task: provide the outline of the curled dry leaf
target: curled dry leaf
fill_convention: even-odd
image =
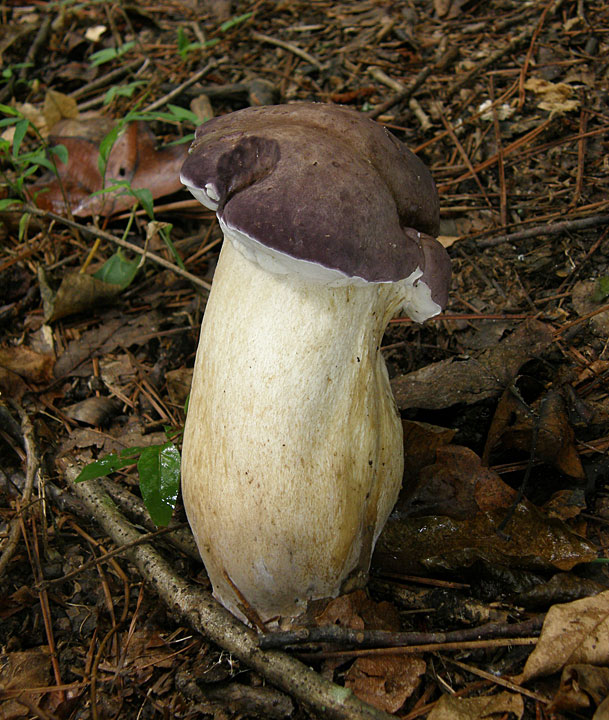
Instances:
[[[406,700],[417,688],[426,669],[426,664],[424,660],[412,656],[385,655],[378,657],[359,657],[345,675],[345,686],[350,689],[362,700],[388,713],[394,713],[400,709]]]
[[[57,159],[58,179],[49,173],[28,188],[31,199],[41,208],[65,215],[67,199],[74,216],[107,215],[128,210],[134,205],[135,199],[123,189],[91,197],[91,193],[102,190],[104,186],[109,187],[117,181],[126,181],[134,190],[147,188],[155,199],[182,189],[178,174],[188,152],[186,145],[178,145],[159,150],[155,150],[156,138],[147,125],[140,121],[128,124],[113,145],[108,157],[105,179],[101,176],[98,165],[100,143],[113,127],[113,123],[105,118],[89,118],[80,120],[62,120],[54,127],[49,139],[50,145],[64,145],[68,152],[68,162],[64,163]]]
[[[521,695],[505,692],[501,692],[495,695],[470,698],[465,698],[443,695],[428,716],[428,720],[479,720],[505,717],[505,713],[511,713],[520,719],[524,712],[524,703]]]
[[[548,326],[538,320],[527,320],[517,327],[513,333],[491,348],[471,357],[457,359],[453,358],[429,365],[414,372],[394,378],[391,384],[398,406],[401,410],[413,407],[429,409],[441,409],[460,403],[470,404],[492,397],[498,397],[515,378],[520,368],[529,360],[540,354],[554,339]]]
[[[448,446],[437,449],[437,463],[421,471],[419,486],[407,501],[399,501],[398,510],[390,518],[378,541],[374,556],[375,567],[388,571],[402,573],[453,571],[470,566],[478,560],[507,567],[535,570],[570,569],[578,563],[591,561],[598,555],[591,544],[571,531],[558,519],[545,517],[536,507],[526,501],[518,504],[504,532],[499,533],[497,529],[512,505],[514,493],[491,469],[482,466],[478,457],[468,448]],[[423,517],[407,516],[417,513]]]
[[[10,347],[0,348],[0,367],[15,373],[28,382],[35,384],[41,384],[49,382],[52,378],[55,359],[52,354],[43,354],[36,352],[25,346],[14,346]]]
[[[404,476],[408,478],[415,477],[423,467],[430,465],[435,462],[437,449],[451,442],[456,432],[455,430],[417,421],[402,420],[404,451]]]
[[[117,405],[113,400],[107,397],[91,397],[67,407],[63,409],[64,414],[68,417],[79,422],[96,427],[107,425],[110,420],[117,412]]]
[[[563,670],[559,689],[551,704],[549,712],[563,711],[576,712],[589,709],[601,704],[605,698],[609,698],[609,668],[586,665],[568,665]]]
[[[51,677],[51,656],[47,645],[19,652],[11,652],[0,654],[0,666],[2,670],[0,677],[0,692],[4,698],[0,708],[0,717],[13,719],[30,717],[31,714],[26,704],[18,702],[20,698],[35,706],[40,702],[44,694],[30,689],[48,685]]]
[[[551,607],[544,622],[539,642],[527,660],[522,674],[517,678],[517,682],[524,682],[536,677],[549,675],[560,671],[567,665],[585,664],[606,665],[609,661],[609,590],[597,595],[570,603]]]
[[[583,479],[585,474],[575,446],[575,436],[570,424],[564,400],[558,391],[550,390],[533,408],[529,408],[519,397],[508,389],[504,393],[498,404],[487,438],[483,459],[487,461],[492,448],[498,445],[508,449],[516,449],[529,453],[533,442],[536,457],[552,465],[562,473],[577,478]]]
[[[329,602],[322,612],[315,617],[315,623],[319,626],[336,625],[357,630],[377,630],[398,631],[400,627],[399,615],[397,609],[390,603],[385,601],[377,603],[370,599],[362,589],[351,593],[337,597]]]
[[[45,273],[40,270],[38,275],[43,302],[45,322],[52,322],[67,316],[81,312],[93,307],[99,307],[108,303],[117,297],[123,289],[120,285],[116,285],[105,282],[89,274],[76,272],[66,274],[63,278],[59,288],[55,294],[49,286]]]
[[[562,114],[573,111],[579,108],[580,104],[579,100],[572,97],[574,93],[574,88],[570,85],[566,83],[553,83],[540,77],[530,77],[525,84],[525,89],[532,91],[539,99],[538,106],[540,109],[549,111],[553,115]]]

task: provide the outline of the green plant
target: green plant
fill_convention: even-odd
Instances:
[[[49,147],[45,142],[36,126],[19,111],[9,106],[0,104],[0,112],[4,113],[7,117],[0,119],[0,129],[14,127],[12,139],[0,138],[0,158],[1,172],[9,197],[0,200],[0,212],[25,201],[25,181],[42,167],[58,176],[56,159],[67,164],[68,152],[64,145]],[[39,142],[39,146],[32,150],[24,150],[24,141],[28,131],[34,132]],[[20,219],[19,230],[19,238],[22,239],[29,217],[25,212]],[[5,168],[9,169],[8,173]]]
[[[124,55],[135,46],[135,41],[130,41],[116,48],[105,48],[91,54],[90,58],[91,65],[95,67],[121,57]]]
[[[609,276],[604,276],[597,279],[592,297],[594,302],[601,302],[605,300],[609,295]]]
[[[117,97],[126,97],[131,98],[136,88],[146,84],[142,79],[141,81],[134,81],[125,85],[114,85],[108,90],[104,96],[103,104],[108,105]]]
[[[136,464],[142,498],[156,526],[167,526],[174,510],[178,494],[180,481],[180,464],[181,460],[179,451],[172,441],[166,443],[144,447],[130,447],[117,454],[113,453],[105,456],[83,468],[75,482],[81,482],[108,476],[118,470]]]

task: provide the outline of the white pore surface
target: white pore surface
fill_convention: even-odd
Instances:
[[[293,275],[307,281],[334,287],[347,286],[364,286],[374,284],[360,277],[347,275],[335,269],[325,267],[316,263],[295,258],[287,254],[268,247],[261,242],[226,224],[223,220],[218,220],[226,238],[230,240],[239,252],[249,260],[268,272],[283,275]],[[423,273],[419,266],[407,277],[394,283],[376,283],[380,285],[394,284],[397,292],[404,298],[400,306],[415,322],[421,322],[440,313],[443,308],[432,300],[431,291],[428,285],[420,279]]]

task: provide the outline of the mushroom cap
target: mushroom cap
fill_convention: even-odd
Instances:
[[[180,179],[200,202],[216,212],[223,229],[231,236],[261,244],[277,257],[285,256],[333,271],[347,278],[360,279],[367,282],[394,282],[408,278],[428,285],[433,301],[442,307],[446,304],[450,277],[450,261],[444,248],[435,239],[439,225],[439,204],[435,184],[426,166],[384,127],[353,110],[329,104],[299,103],[248,108],[212,119],[198,128]]]

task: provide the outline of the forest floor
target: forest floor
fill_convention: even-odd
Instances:
[[[0,2],[2,73],[0,147],[0,718],[378,718],[609,718],[609,108],[609,6],[600,0],[269,1],[39,2],[24,4]],[[366,591],[340,598],[318,613],[300,636],[249,631],[215,605],[179,500],[170,527],[157,529],[142,502],[136,460],[167,454],[168,486],[176,480],[180,437],[201,320],[222,238],[215,217],[181,189],[177,173],[197,123],[244,107],[298,100],[346,104],[383,124],[428,165],[439,189],[442,240],[452,259],[453,277],[448,308],[423,326],[398,317],[388,327],[382,346],[404,427],[406,469],[403,495],[378,543]],[[73,484],[80,469],[108,455],[116,461],[109,477]],[[160,524],[172,498],[154,496],[149,501]],[[123,187],[101,194],[100,157],[102,174],[123,179]]]

